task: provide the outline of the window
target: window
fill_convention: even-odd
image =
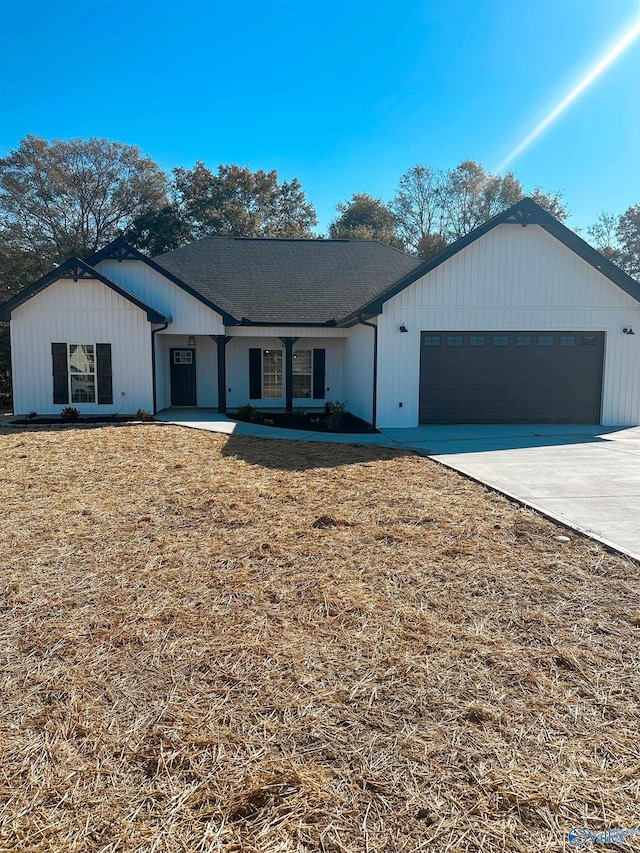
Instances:
[[[281,398],[283,394],[283,355],[281,349],[263,350],[263,392],[262,397],[266,399],[273,398]]]
[[[527,347],[531,346],[531,336],[527,335],[515,335],[515,343],[516,347]]]
[[[576,345],[576,339],[575,335],[561,335],[559,341],[561,347],[568,346],[572,347]]]
[[[292,378],[293,380],[292,393],[293,398],[311,398],[312,392],[312,350],[295,350],[292,355]]]
[[[469,340],[469,347],[484,347],[486,344],[486,337],[483,335],[470,335]]]
[[[596,342],[597,340],[595,336],[582,336],[582,345],[585,346],[596,346]]]
[[[448,335],[446,339],[446,345],[449,347],[462,347],[464,342],[463,335]]]
[[[439,347],[441,342],[440,335],[427,335],[429,334],[423,336],[423,346],[428,347]]]
[[[539,335],[537,338],[537,345],[540,347],[552,347],[554,343],[554,339],[552,335]]]
[[[109,405],[113,404],[112,377],[111,344],[82,344],[52,343],[53,383],[53,401],[56,405],[81,404],[90,404]]]
[[[71,403],[95,403],[96,392],[95,371],[95,361],[94,344],[70,344],[69,349],[69,358]]]
[[[492,338],[492,346],[497,347],[507,347],[509,344],[509,335],[493,335]]]
[[[174,364],[184,364],[191,365],[193,362],[193,352],[190,350],[174,350]]]

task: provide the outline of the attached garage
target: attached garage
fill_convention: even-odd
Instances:
[[[440,423],[599,423],[600,417],[604,339],[604,332],[559,331],[485,331],[463,332],[454,331],[422,331],[421,339],[419,420],[421,424]]]
[[[640,423],[640,284],[530,200],[525,199],[456,242],[412,272],[358,312],[358,321],[376,315],[377,343],[376,423],[381,428],[414,427],[423,424],[567,423],[633,425]]]

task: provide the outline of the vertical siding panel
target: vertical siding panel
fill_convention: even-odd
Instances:
[[[105,260],[98,263],[98,269],[109,278],[120,284],[130,292],[164,314],[172,317],[171,330],[173,334],[203,335],[224,333],[224,325],[221,316],[159,273],[141,261],[131,260],[125,261]]]
[[[66,280],[56,282],[12,312],[12,337],[16,341],[14,370],[17,392],[15,401],[17,412],[33,409],[43,414],[59,412],[61,406],[54,406],[51,370],[51,343],[55,341],[69,343],[87,343],[105,342],[112,343],[114,395],[113,405],[76,404],[83,413],[112,413],[121,408],[125,412],[134,412],[139,408],[152,408],[152,391],[150,367],[150,326],[146,314],[99,282],[84,279],[76,283]],[[127,397],[121,397],[120,391],[126,391]]]

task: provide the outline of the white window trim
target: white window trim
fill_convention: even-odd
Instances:
[[[75,342],[71,343],[67,343],[67,377],[69,397],[69,406],[80,405],[97,405],[98,395],[97,366],[97,346],[95,342],[86,342],[80,343]],[[79,347],[77,346],[86,347],[91,346],[93,349],[93,373],[72,373],[71,358],[71,346]],[[72,375],[79,376],[93,376],[94,382],[94,397],[93,401],[87,401],[79,402],[73,400],[72,379]]]
[[[276,347],[261,348],[261,386],[262,400],[280,400],[284,398],[285,394],[286,372],[284,349]],[[282,360],[282,368],[280,372],[281,380],[281,392],[279,396],[265,396],[265,352],[274,352],[278,350],[281,354]],[[277,376],[277,373],[269,373],[270,376]]]
[[[310,367],[308,372],[292,372],[292,381],[295,376],[309,376],[309,395],[304,397],[296,397],[294,394],[294,399],[299,400],[311,400],[313,397],[313,348],[305,348],[293,351],[294,358],[297,353],[310,353]]]

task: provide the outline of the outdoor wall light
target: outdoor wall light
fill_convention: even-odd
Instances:
[[[194,346],[196,345],[196,341],[194,336],[189,336],[188,339],[188,346]]]
[[[628,335],[633,335],[635,334],[631,326],[630,325],[628,326],[623,328],[623,334]]]
[[[399,331],[402,333],[407,333],[408,331],[405,324],[403,322],[399,328]]]

